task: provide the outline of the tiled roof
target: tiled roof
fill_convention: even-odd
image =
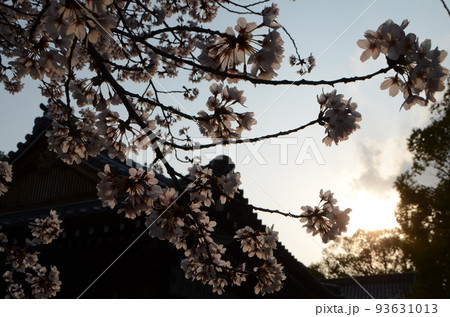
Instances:
[[[370,299],[372,297],[376,299],[392,299],[403,298],[406,293],[410,292],[415,279],[415,274],[411,272],[406,273],[390,274],[381,275],[365,276],[355,277],[357,284],[354,279],[349,277],[345,278],[332,279],[322,280],[323,283],[337,286],[343,294],[344,298],[353,299]]]
[[[117,225],[123,222],[123,215],[117,215],[116,212],[103,207],[100,200],[92,197],[73,201],[62,200],[58,203],[48,200],[38,206],[28,205],[24,208],[15,208],[0,213],[0,225],[5,230],[14,230],[19,227],[26,228],[27,224],[36,218],[48,215],[50,209],[55,209],[66,225],[70,224],[72,219],[74,225],[66,230],[67,236],[65,240],[69,239],[74,233],[79,231],[74,224],[84,223],[83,217],[90,227],[82,230],[95,231],[99,230],[93,226],[105,226],[101,219],[106,219],[112,225]],[[280,242],[274,253],[283,265],[288,279],[285,284],[286,292],[289,296],[297,298],[296,292],[302,293],[301,297],[319,298],[332,298],[337,297],[311,275],[308,269],[293,256]],[[249,206],[245,204],[246,200],[242,191],[235,197],[243,202],[230,202],[225,205],[217,205],[213,211],[214,216],[220,218],[221,227],[216,227],[216,235],[228,243],[232,240],[233,232],[239,227],[249,225],[258,230],[265,230],[265,226]],[[18,145],[18,151],[9,153],[9,158],[11,163],[21,162],[33,150],[34,146],[41,151],[45,151],[46,145],[44,147],[45,133],[51,126],[49,117],[44,116],[36,119],[32,134],[26,135],[26,142]],[[109,164],[116,172],[128,173],[129,166],[119,160],[113,159],[102,153],[96,157],[92,157],[80,164],[88,168],[96,175],[97,171],[102,171],[105,164]],[[225,156],[210,162],[209,166],[214,170],[215,174],[225,173],[234,166]],[[170,187],[172,181],[163,175],[157,175],[158,181]],[[48,187],[57,186],[55,181],[50,180]],[[31,191],[44,190],[34,186]],[[99,222],[91,222],[90,219],[97,219]],[[93,183],[94,194],[95,198],[95,183]],[[70,168],[63,164],[62,168]],[[115,208],[120,208],[120,203]],[[78,168],[74,171],[82,170]]]
[[[50,208],[57,210],[59,218],[66,219],[104,213],[104,208],[103,208],[100,200],[96,199],[72,203],[56,205],[51,205],[43,207],[14,211],[6,212],[0,214],[0,226],[6,230],[11,227],[26,226],[30,221],[34,221],[34,219],[48,216]]]

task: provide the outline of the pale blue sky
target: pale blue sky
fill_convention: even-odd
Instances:
[[[313,127],[277,142],[285,142],[286,153],[281,145],[267,142],[252,146],[240,146],[234,149],[236,153],[224,151],[235,158],[237,169],[241,174],[245,195],[253,204],[298,213],[302,205],[317,203],[320,189],[332,189],[342,208],[352,207],[350,228],[351,232],[359,228],[372,229],[393,226],[393,211],[397,198],[392,186],[393,178],[407,167],[410,158],[405,145],[405,141],[413,127],[424,126],[428,117],[428,110],[415,105],[410,111],[398,111],[403,99],[399,96],[393,98],[378,88],[385,76],[379,76],[373,80],[349,85],[335,85],[338,92],[358,103],[363,118],[360,129],[339,146],[326,147],[321,141],[324,136],[322,127]],[[361,63],[359,57],[362,51],[355,43],[367,29],[377,30],[378,26],[389,18],[400,24],[403,19],[410,19],[410,24],[405,31],[415,33],[421,40],[431,38],[433,46],[450,51],[450,19],[439,0],[416,1],[406,0],[396,0],[360,1],[282,1],[279,21],[288,29],[296,41],[302,55],[307,56],[311,51],[318,60],[316,69],[304,78],[311,79],[333,79],[365,74],[386,67],[384,57]],[[259,124],[244,138],[293,128],[316,118],[318,110],[316,95],[321,93],[322,87],[262,87],[239,83],[239,88],[245,90],[247,111],[254,111]],[[37,84],[28,80],[22,94],[10,95],[0,88],[0,150],[8,151],[16,149],[17,142],[23,141],[26,134],[31,132],[34,118],[42,113],[38,106],[46,100],[39,95]],[[275,229],[280,231],[280,239],[297,258],[307,264],[320,258],[321,248],[319,240],[310,238],[296,221],[266,214],[262,219],[268,225],[275,223]],[[294,50],[283,33],[285,44],[285,66],[281,69],[278,79],[296,79],[295,71],[288,66],[288,58]],[[237,18],[226,16],[215,22],[219,29],[234,25]],[[194,114],[203,107],[206,93],[188,109]],[[179,82],[160,82],[166,88]],[[444,61],[444,67],[450,68],[450,58]],[[201,153],[213,156],[220,153],[211,151]],[[315,159],[308,159],[308,153],[318,155]],[[254,17],[248,17],[249,21],[260,22]],[[323,87],[325,91],[331,91],[332,87]],[[306,146],[313,152],[304,152]],[[181,96],[178,102],[185,104]],[[252,151],[261,156],[250,155]]]

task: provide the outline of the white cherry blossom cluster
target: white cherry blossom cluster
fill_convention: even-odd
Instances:
[[[337,94],[335,89],[331,93],[323,93],[319,96],[317,96],[317,100],[320,105],[321,116],[322,122],[326,128],[325,133],[328,135],[322,140],[327,146],[331,146],[333,141],[336,145],[341,141],[347,140],[350,134],[352,134],[355,130],[361,127],[356,123],[362,120],[360,112],[356,112],[357,104],[351,101],[351,97],[349,100],[345,100],[343,94]]]
[[[27,252],[22,247],[14,246],[5,251],[6,263],[10,265],[14,271],[24,273],[27,268],[31,268],[38,263],[38,252]]]
[[[189,170],[188,179],[193,182],[185,189],[189,193],[181,197],[176,189],[166,186],[160,188],[152,172],[147,172],[141,169],[130,168],[128,177],[117,175],[111,172],[110,166],[106,165],[104,171],[98,174],[101,180],[97,187],[99,196],[105,206],[113,208],[118,204],[118,196],[126,205],[118,211],[125,210],[125,216],[133,218],[140,217],[143,212],[146,216],[145,222],[151,237],[169,241],[177,248],[184,250],[186,258],[181,261],[181,267],[184,271],[186,278],[199,281],[212,287],[212,291],[222,295],[227,286],[240,285],[247,280],[249,274],[254,275],[258,281],[254,291],[262,294],[271,293],[280,289],[285,278],[282,268],[273,257],[273,251],[276,247],[278,233],[268,226],[264,232],[254,231],[251,227],[247,226],[243,229],[238,230],[234,238],[241,245],[244,252],[250,257],[255,256],[262,260],[262,264],[249,269],[246,263],[233,263],[226,259],[226,249],[223,244],[216,243],[212,236],[217,223],[209,218],[208,208],[217,202],[224,204],[228,199],[232,199],[238,191],[240,174],[231,170],[219,177],[213,174],[212,168],[206,167],[195,164]]]
[[[211,168],[205,167],[200,166],[200,164],[195,164],[188,169],[189,173],[189,179],[198,183],[202,185],[194,191],[190,193],[190,198],[192,202],[202,205],[206,207],[210,207],[214,202],[212,191],[210,186],[214,181],[218,181],[216,177],[214,176]]]
[[[31,231],[33,238],[29,243],[34,246],[42,244],[48,244],[59,237],[63,230],[61,227],[62,220],[59,220],[56,210],[51,209],[49,216],[45,218],[41,219],[42,218],[36,218],[35,221],[30,223],[28,227]]]
[[[221,1],[208,1],[190,0],[172,1],[159,0],[156,2],[160,3],[161,7],[160,8],[155,6],[153,9],[154,11],[153,13],[156,19],[158,19],[155,24],[158,25],[164,21],[164,17],[172,17],[172,16],[180,13],[184,14],[187,13],[191,19],[197,22],[210,22],[216,17],[217,13]]]
[[[231,268],[231,263],[222,259],[222,257],[226,250],[223,245],[215,243],[208,233],[205,237],[200,237],[194,247],[190,248],[185,251],[186,258],[182,260],[181,267],[184,271],[187,279],[197,280],[212,286],[212,290],[220,295],[225,291],[225,287],[229,285],[226,277],[225,271],[229,271]],[[241,279],[236,275],[232,276],[235,283],[240,283],[246,279],[241,273]]]
[[[24,290],[21,284],[14,281],[13,277],[13,273],[11,271],[7,271],[2,276],[3,280],[6,284],[6,289],[9,294],[4,297],[6,298],[23,299],[27,297]]]
[[[233,198],[236,192],[238,192],[238,188],[241,184],[240,177],[240,173],[235,173],[233,170],[226,175],[221,176],[220,184],[222,191],[223,194],[220,196],[220,200],[223,205],[226,201],[228,196],[229,197]]]
[[[278,233],[267,227],[265,232],[255,232],[251,227],[247,226],[245,228],[239,229],[234,237],[239,242],[240,240],[242,249],[251,257],[256,254],[258,258],[265,260],[262,265],[253,267],[253,272],[246,270],[246,263],[242,263],[233,269],[230,262],[222,259],[222,255],[225,254],[226,249],[221,244],[217,244],[212,240],[209,231],[205,236],[200,238],[195,248],[187,249],[185,253],[186,257],[182,262],[182,268],[185,272],[185,277],[194,280],[198,280],[205,284],[211,285],[215,293],[222,294],[225,290],[225,286],[239,285],[246,281],[248,274],[254,274],[258,281],[254,288],[256,294],[264,295],[281,289],[282,285],[282,281],[286,278],[284,274],[282,265],[276,263],[276,259],[273,256],[273,251],[276,247],[276,242],[278,238]]]
[[[12,180],[12,165],[8,164],[8,162],[4,161],[0,161],[0,196],[4,195],[8,190],[8,187],[6,186],[6,182],[11,182]]]
[[[117,157],[124,162],[130,153],[137,154],[139,150],[145,150],[150,142],[149,142],[145,132],[139,132],[131,126],[132,120],[124,121],[120,119],[120,114],[109,109],[103,109],[98,115],[98,120],[96,124],[98,129],[98,133],[102,141],[102,150],[107,150],[109,157],[113,158]],[[145,114],[145,111],[139,111],[142,120],[145,120],[146,126],[145,131],[151,131],[155,129],[155,120],[148,120],[148,114]],[[132,142],[128,141],[133,134]]]
[[[332,240],[339,241],[339,237],[342,233],[347,231],[347,226],[349,222],[349,217],[348,215],[351,211],[350,207],[342,211],[336,204],[337,202],[330,190],[326,191],[321,190],[319,195],[320,199],[319,205],[314,207],[308,206],[301,206],[302,212],[300,222],[305,223],[302,227],[306,227],[308,233],[312,233],[313,237],[318,234],[321,236],[323,242],[326,243]]]
[[[187,202],[188,206],[182,204],[183,198],[177,200],[177,192],[172,188],[165,188],[164,193],[160,198],[157,205],[146,221],[151,236],[171,242],[177,249],[184,249],[186,258],[181,261],[181,268],[184,270],[186,278],[200,281],[204,284],[211,285],[212,291],[221,294],[225,291],[225,287],[229,285],[238,285],[245,280],[245,274],[241,271],[237,269],[233,269],[230,262],[223,259],[226,249],[222,244],[218,244],[212,239],[211,235],[216,225],[215,221],[210,220],[207,211],[200,209],[202,205],[201,200],[196,202]],[[201,195],[195,195],[196,198]],[[192,241],[190,244],[188,240]]]
[[[260,259],[264,260],[262,265],[254,267],[253,271],[256,275],[257,283],[254,288],[255,294],[259,294],[263,295],[273,293],[280,290],[286,277],[283,271],[283,266],[279,264],[273,254],[273,250],[276,249],[276,245],[278,238],[278,232],[274,231],[273,227],[266,227],[265,232],[257,231],[247,225],[245,227],[237,230],[234,238],[240,242],[243,252],[248,254],[249,258],[255,256]]]
[[[404,20],[401,25],[396,24],[392,20],[388,20],[379,27],[377,31],[369,30],[364,33],[365,39],[356,42],[364,51],[361,56],[362,63],[371,57],[375,60],[381,54],[385,54],[389,65],[397,72],[395,76],[389,77],[381,84],[381,89],[389,89],[390,96],[395,96],[401,91],[405,100],[402,106],[407,110],[411,108],[415,103],[424,106],[430,101],[436,102],[435,93],[445,89],[445,80],[448,76],[449,70],[441,65],[447,55],[446,51],[431,47],[431,40],[427,39],[421,42],[414,33],[410,33],[406,34],[405,29],[409,25],[409,20]]]
[[[229,171],[227,174],[220,176],[220,178],[214,175],[212,169],[207,167],[202,167],[198,164],[194,164],[189,170],[189,178],[197,183],[201,184],[191,195],[191,200],[194,202],[199,202],[208,208],[214,201],[211,188],[217,186],[221,190],[220,201],[221,204],[225,204],[228,198],[234,198],[234,196],[238,191],[238,187],[242,184],[240,180],[240,173],[233,170]]]
[[[262,294],[260,295],[270,294],[278,291],[283,287],[283,282],[286,278],[286,277],[283,271],[283,266],[279,263],[277,263],[276,257],[269,257],[264,264],[259,267],[254,268],[258,281],[254,289],[256,294]]]
[[[45,133],[49,144],[49,150],[54,151],[62,161],[68,164],[79,164],[90,156],[94,157],[98,155],[101,149],[100,144],[101,144],[97,129],[95,127],[95,115],[92,111],[86,110],[82,112],[83,119],[65,124],[55,121],[52,122],[52,129]]]
[[[237,24],[234,29],[227,27],[225,34],[212,43],[208,45],[198,41],[197,45],[203,52],[198,56],[202,65],[211,67],[218,70],[231,73],[241,73],[248,74],[255,77],[266,79],[271,79],[277,76],[276,70],[280,68],[283,57],[284,50],[283,45],[284,43],[276,29],[280,26],[273,22],[280,11],[274,3],[271,7],[266,7],[263,11],[263,23],[247,22],[245,18],[241,17],[237,20]],[[267,34],[255,34],[255,31],[263,27],[268,27]],[[237,68],[242,65],[242,70]],[[229,79],[230,82],[237,81]]]
[[[113,28],[116,24],[115,18],[109,14],[107,8],[114,0],[78,0],[76,1],[64,0],[62,1],[52,1],[52,4],[48,10],[54,11],[52,14],[47,16],[46,25],[46,31],[54,38],[60,38],[76,36],[79,40],[86,40],[95,43],[99,41],[102,34],[109,34],[111,28]]]
[[[184,240],[185,231],[188,226],[184,221],[186,217],[193,216],[186,213],[184,207],[176,204],[178,193],[174,188],[168,187],[160,187],[153,171],[146,171],[142,168],[138,169],[134,168],[129,168],[129,177],[113,174],[109,165],[105,165],[104,171],[98,174],[101,180],[97,187],[99,198],[103,201],[103,206],[113,208],[118,204],[117,200],[120,196],[120,207],[117,213],[123,213],[126,218],[134,219],[142,215],[146,215],[146,224],[149,229],[150,236],[171,242],[178,248],[187,248],[186,244]],[[209,221],[209,218],[204,213],[197,209],[197,205],[193,203],[189,210],[197,212],[201,215],[195,218],[207,228],[212,227],[216,224]]]
[[[143,150],[147,149],[149,143],[147,135],[134,128],[131,120],[125,122],[121,120],[119,114],[109,109],[103,109],[101,112],[97,113],[89,109],[81,109],[79,117],[73,117],[62,120],[52,122],[52,129],[46,133],[49,145],[49,149],[55,152],[59,158],[68,164],[79,163],[90,156],[94,157],[104,150],[108,150],[108,155],[112,158],[117,157],[124,162],[130,153],[137,154],[139,150]],[[143,111],[139,111],[142,120],[146,120],[146,127],[144,131],[151,131],[156,128],[155,124],[156,120],[148,120],[148,115]]]
[[[140,169],[130,168],[128,177],[118,177],[111,172],[110,165],[106,164],[103,172],[99,172],[100,181],[97,186],[98,196],[103,201],[103,206],[113,208],[117,205],[117,195],[126,195],[124,202],[125,205],[118,210],[119,213],[124,213],[126,218],[134,219],[142,213],[148,215],[152,212],[154,203],[164,192],[162,192],[160,186],[157,185],[158,181],[155,176],[153,171],[145,171],[141,167]]]
[[[109,97],[110,98],[105,98],[101,90],[101,86],[102,82],[100,78],[96,77],[91,79],[89,83],[86,83],[86,80],[76,80],[72,81],[69,87],[72,93],[72,95],[78,107],[83,107],[88,105],[92,105],[96,110],[101,111],[107,109],[108,105],[112,105],[115,103],[119,102],[115,94]]]
[[[59,279],[59,270],[54,266],[50,266],[50,270],[40,264],[38,256],[39,252],[35,250],[35,247],[44,244],[48,244],[58,237],[62,230],[60,226],[62,222],[58,217],[55,210],[51,210],[50,215],[42,219],[37,218],[33,223],[32,221],[29,225],[33,239],[25,239],[25,244],[23,247],[18,245],[9,245],[7,236],[3,233],[0,233],[0,267],[3,273],[2,276],[6,289],[6,298],[25,298],[29,297],[38,298],[47,298],[54,297],[60,290],[61,282]]]
[[[233,268],[230,261],[225,260],[222,258],[225,254],[226,249],[222,244],[218,244],[211,238],[212,228],[216,224],[213,220],[206,231],[200,235],[198,230],[193,229],[197,234],[194,235],[195,242],[193,247],[189,248],[184,247],[186,257],[181,263],[181,268],[184,270],[186,279],[198,280],[205,284],[212,285],[212,291],[222,295],[226,286],[240,285],[246,281],[246,277],[249,273],[246,269],[246,264],[242,263]]]
[[[114,208],[117,204],[116,197],[118,190],[120,186],[116,182],[116,177],[111,171],[110,165],[106,164],[104,167],[104,171],[98,173],[100,180],[96,187],[98,196],[101,200],[104,207]]]
[[[110,29],[116,25],[116,19],[107,8],[114,1],[110,0],[94,1],[90,0],[82,1],[62,0],[52,1],[41,7],[42,3],[26,0],[13,2],[9,7],[6,3],[2,8],[3,19],[10,22],[2,25],[1,34],[5,35],[5,43],[14,46],[13,52],[1,52],[9,57],[18,56],[9,63],[13,68],[12,76],[3,75],[3,79],[8,90],[12,92],[18,92],[22,88],[21,79],[28,74],[34,79],[42,80],[45,76],[55,82],[63,82],[67,68],[67,56],[70,55],[81,62],[86,58],[78,51],[69,53],[72,42],[77,40],[95,43],[99,42],[100,38],[110,40]],[[27,40],[16,26],[21,26],[30,31]]]
[[[0,232],[0,252],[4,252],[5,251],[5,247],[4,246],[8,241],[7,237],[4,233]],[[1,231],[1,226],[0,229]]]
[[[208,109],[214,113],[209,114],[202,110],[203,111],[198,112],[199,117],[198,122],[199,128],[203,135],[210,137],[215,141],[233,139],[240,139],[243,130],[251,130],[252,125],[256,124],[256,120],[253,118],[254,114],[253,112],[238,113],[233,110],[232,106],[238,103],[243,105],[246,99],[243,95],[243,91],[238,90],[237,87],[231,87],[215,83],[210,86],[210,90],[213,95],[208,100],[206,105]],[[232,127],[233,123],[237,123],[237,127]]]
[[[162,240],[167,240],[175,245],[178,249],[187,247],[185,240],[185,230],[188,226],[185,222],[185,218],[189,217],[183,207],[185,206],[176,204],[178,193],[174,188],[165,187],[159,194],[159,198],[156,202],[152,211],[146,219],[146,225],[150,228],[149,231],[150,236],[158,238]],[[209,218],[204,220],[207,224],[209,222]]]
[[[50,271],[47,272],[47,268],[40,265],[41,264],[37,264],[32,267],[34,273],[26,273],[27,277],[25,281],[30,284],[33,297],[39,299],[44,299],[56,296],[57,292],[60,292],[60,287],[62,283],[59,279],[59,273],[58,269],[54,266],[50,266]]]
[[[127,196],[125,199],[126,206],[119,209],[118,213],[124,212],[125,217],[133,219],[142,212],[148,215],[152,212],[152,207],[156,199],[163,197],[166,198],[166,195],[160,193],[161,188],[157,185],[158,181],[155,176],[153,171],[145,171],[141,167],[140,169],[130,168],[129,171],[130,176],[128,178],[125,182]]]
[[[271,227],[266,227],[265,232],[256,231],[249,226],[245,226],[245,227],[237,230],[234,238],[241,242],[241,247],[244,253],[248,253],[248,257],[253,257],[255,254],[258,258],[266,260],[273,257],[273,250],[276,249],[276,243],[278,239],[278,232],[273,230],[273,226]]]

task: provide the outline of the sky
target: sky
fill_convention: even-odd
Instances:
[[[399,110],[403,100],[400,95],[393,98],[378,88],[386,75],[381,75],[368,81],[345,85],[339,84],[334,87],[337,91],[358,104],[358,110],[362,115],[361,128],[351,135],[348,140],[329,147],[322,143],[324,127],[314,126],[284,138],[252,144],[206,150],[198,153],[205,164],[217,155],[226,154],[232,158],[241,177],[245,197],[254,205],[301,214],[300,207],[306,205],[314,206],[319,202],[318,191],[331,189],[341,209],[352,208],[348,235],[359,229],[372,230],[396,227],[394,212],[398,197],[393,185],[396,176],[409,167],[412,159],[406,148],[406,140],[413,128],[426,126],[429,118],[428,109],[416,105],[409,111]],[[312,80],[341,78],[367,74],[387,66],[384,57],[360,63],[361,49],[355,44],[368,29],[374,30],[389,18],[399,24],[405,19],[411,20],[406,31],[415,33],[420,41],[430,38],[433,45],[450,52],[450,18],[439,0],[419,1],[415,0],[301,1],[281,1],[278,21],[284,25],[296,42],[301,55],[307,57],[311,52],[317,58],[317,68],[303,78]],[[315,97],[323,91],[330,92],[333,87],[267,87],[238,83],[238,88],[245,91],[247,100],[242,112],[253,111],[258,124],[242,137],[252,137],[294,128],[315,119],[319,108]],[[25,88],[20,94],[10,95],[0,87],[0,151],[15,151],[18,142],[23,142],[26,134],[31,132],[35,117],[42,115],[38,104],[46,100],[39,95],[38,84],[27,79]],[[324,245],[319,238],[313,238],[305,232],[298,220],[258,213],[266,225],[274,225],[282,242],[298,260],[307,265],[320,259]],[[277,79],[298,79],[296,72],[288,64],[288,57],[294,52],[287,36],[282,33],[285,44],[285,60]],[[187,106],[182,98],[167,99],[168,104],[180,104],[193,114],[202,109],[208,94],[201,95],[199,101]],[[229,26],[234,27],[237,17],[223,14],[210,26],[221,30]],[[165,82],[160,81],[161,88],[168,89],[180,81]],[[450,69],[450,57],[442,64]],[[260,22],[255,17],[249,16],[248,21]],[[188,168],[173,162],[181,170]]]

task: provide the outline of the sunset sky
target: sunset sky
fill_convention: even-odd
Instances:
[[[413,128],[425,126],[429,117],[428,109],[416,105],[409,111],[399,110],[403,101],[402,96],[390,97],[388,91],[381,91],[379,87],[385,76],[381,75],[368,81],[345,85],[339,84],[334,87],[337,91],[358,104],[358,111],[362,114],[361,129],[355,132],[347,141],[328,147],[323,144],[324,127],[315,126],[281,139],[223,149],[211,149],[200,153],[205,164],[216,155],[225,154],[231,156],[241,177],[245,197],[254,205],[301,214],[300,206],[318,204],[320,189],[331,189],[341,209],[352,208],[349,234],[359,228],[369,230],[395,227],[394,209],[399,197],[393,188],[395,177],[410,166],[411,158],[406,148],[406,139]],[[383,56],[360,63],[361,50],[356,43],[368,29],[374,30],[389,18],[399,24],[405,19],[411,20],[405,31],[415,33],[420,41],[430,38],[433,46],[450,51],[450,19],[439,0],[420,1],[416,0],[312,1],[298,0],[294,2],[282,1],[278,21],[285,26],[297,43],[301,55],[307,57],[311,51],[317,60],[317,67],[305,79],[333,79],[367,74],[387,66]],[[258,123],[250,133],[243,134],[245,138],[291,129],[316,119],[319,108],[315,97],[323,91],[330,92],[333,87],[261,87],[238,82],[237,86],[245,91],[247,111],[253,111]],[[26,134],[31,132],[34,118],[43,114],[38,105],[46,100],[38,94],[37,84],[28,80],[22,94],[10,95],[0,87],[0,150],[7,152],[15,150],[17,142],[23,142]],[[272,215],[260,215],[266,225],[274,224],[282,242],[305,265],[320,259],[323,245],[319,239],[306,234],[299,221]],[[293,52],[293,47],[285,33],[281,33],[285,44],[285,60],[277,79],[298,79],[295,70],[289,66],[288,59]],[[223,30],[228,26],[234,27],[236,18],[225,15],[208,27]],[[203,108],[208,93],[201,94],[198,102],[185,106],[184,112],[195,114]],[[183,98],[176,96],[177,100],[166,99],[167,103],[185,105]],[[161,87],[170,90],[171,83],[161,81]],[[257,17],[249,16],[248,21],[260,22]],[[442,64],[450,69],[450,57]],[[188,167],[175,163],[183,172]],[[207,89],[209,82],[200,87]],[[180,82],[174,80],[174,86]]]

